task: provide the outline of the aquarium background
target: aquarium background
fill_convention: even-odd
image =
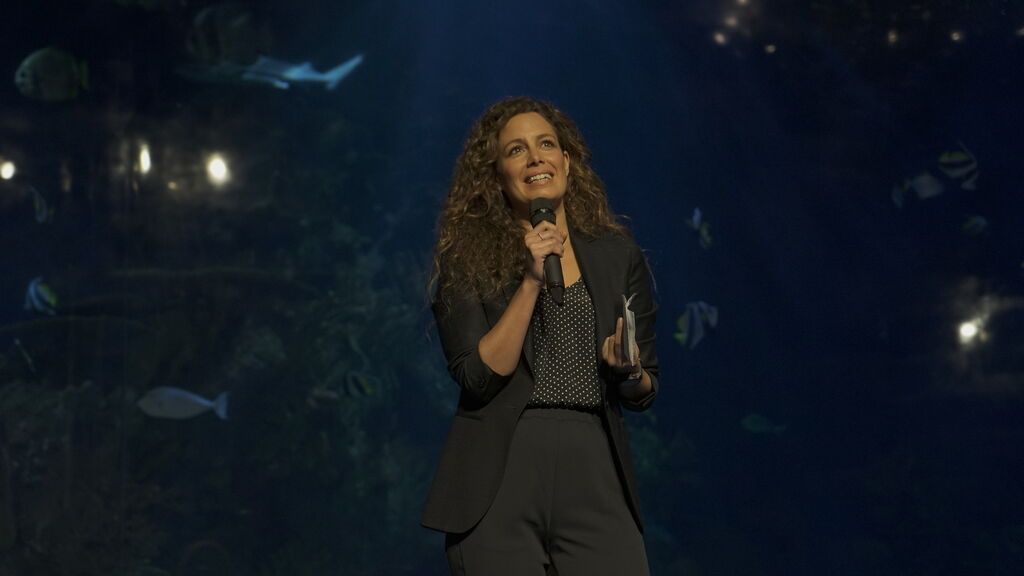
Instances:
[[[419,515],[457,398],[434,333],[426,286],[436,221],[454,162],[473,119],[500,97],[523,94],[550,100],[576,120],[592,148],[594,166],[648,257],[656,282],[662,391],[650,412],[629,415],[652,573],[662,575],[998,575],[1024,572],[1024,191],[1020,182],[1024,163],[1024,5],[1005,1],[562,0],[539,3],[307,0],[219,3],[194,0],[44,0],[4,3],[0,27],[0,214],[0,575],[447,575],[440,535],[419,527]],[[364,59],[331,91],[319,80],[287,82],[285,63],[325,72],[361,54]],[[261,55],[275,59],[277,74],[246,74]],[[169,389],[192,394],[143,411]]]

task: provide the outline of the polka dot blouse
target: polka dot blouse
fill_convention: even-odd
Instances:
[[[593,411],[601,407],[602,401],[598,371],[598,358],[595,343],[595,315],[591,299],[582,278],[565,289],[562,306],[557,305],[545,289],[539,298],[531,320],[535,365],[535,389],[526,407],[565,408]]]

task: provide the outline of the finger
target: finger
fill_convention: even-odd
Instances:
[[[605,338],[602,344],[601,354],[603,359],[606,363],[610,365],[614,359],[611,356],[612,337],[609,336]]]
[[[605,339],[603,354],[605,362],[612,368],[617,368],[617,360],[615,354],[616,343],[613,336],[610,336]]]
[[[537,244],[539,251],[545,255],[552,253],[557,253],[560,257],[563,252],[563,247],[555,238],[550,238]]]
[[[536,233],[531,231],[524,235],[524,242],[527,247],[531,248],[541,242],[542,240]]]
[[[545,232],[549,233],[553,231],[557,231],[557,227],[550,222],[546,221],[542,221],[536,225],[533,229],[536,232]]]
[[[532,230],[536,233],[543,239],[556,238],[559,242],[564,243],[567,237],[565,232],[559,229],[556,225],[546,221],[540,223]]]

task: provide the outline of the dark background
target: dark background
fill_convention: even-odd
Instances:
[[[624,214],[648,257],[657,282],[662,391],[651,412],[630,415],[653,574],[1017,574],[1024,568],[1024,496],[1020,489],[1024,360],[1024,202],[1021,188],[1024,9],[1007,1],[719,1],[619,3],[599,0],[520,3],[301,0],[239,3],[262,31],[258,52],[325,70],[361,52],[366,61],[333,92],[308,84],[283,90],[253,83],[194,83],[175,71],[198,58],[185,43],[207,1],[10,2],[0,23],[0,160],[16,161],[18,171],[0,190],[0,574],[445,574],[440,536],[418,527],[419,513],[456,398],[432,330],[425,289],[436,220],[456,155],[474,117],[500,97],[523,94],[551,100],[581,126],[617,213]],[[12,76],[29,53],[56,45],[89,65],[89,89],[64,102],[44,102],[19,94]],[[230,418],[159,419],[141,413],[135,402],[158,385],[179,387],[211,398],[230,390]],[[694,300],[717,306],[720,323],[692,350],[676,342],[677,320]],[[966,190],[940,170],[939,155],[962,146],[977,158],[977,189]],[[26,286],[40,275],[60,298],[53,316],[23,309]],[[891,190],[926,170],[944,183],[944,193],[924,200],[908,189],[899,208]],[[221,189],[205,182],[202,162],[213,151],[226,155],[234,179]],[[713,244],[705,249],[686,223],[697,206],[710,224]],[[960,323],[981,317],[983,338],[964,344],[956,337]],[[52,221],[34,219],[33,189],[53,208]],[[134,159],[145,142],[155,168],[142,175]],[[201,31],[228,46],[240,40],[217,28]],[[980,232],[963,229],[973,214],[988,223]]]

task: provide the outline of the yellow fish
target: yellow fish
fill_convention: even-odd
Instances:
[[[975,190],[978,173],[977,158],[966,147],[962,142],[958,142],[961,148],[960,150],[956,150],[944,152],[940,155],[938,160],[940,169],[950,178],[956,180],[962,179],[961,188],[965,190]]]

